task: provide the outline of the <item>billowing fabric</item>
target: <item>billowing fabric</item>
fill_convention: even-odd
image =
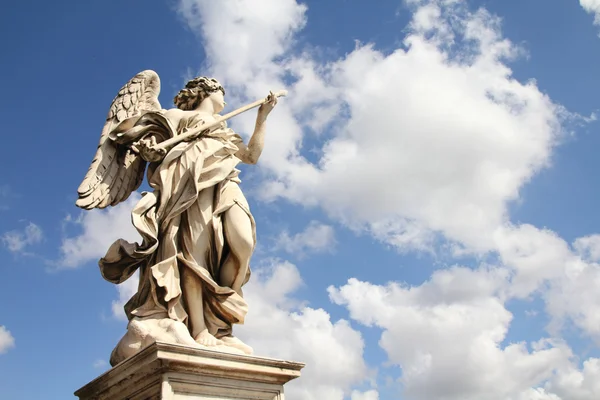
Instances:
[[[204,319],[210,333],[218,337],[230,334],[232,323],[243,323],[247,310],[247,305],[243,298],[230,288],[219,285],[219,272],[229,253],[222,220],[223,213],[233,206],[239,206],[247,213],[252,225],[255,243],[255,224],[246,200],[240,189],[237,166],[240,161],[235,155],[241,138],[224,125],[191,142],[180,143],[170,150],[162,162],[149,164],[148,181],[154,192],[145,192],[132,213],[132,222],[142,237],[142,244],[118,240],[109,249],[99,263],[102,276],[109,281],[117,284],[127,280],[139,267],[140,279],[138,291],[124,307],[128,318],[153,316],[170,318],[188,324],[189,308],[185,305],[192,301],[203,301]],[[151,112],[123,121],[111,135],[111,139],[122,144],[129,144],[143,137],[154,135],[160,141],[183,133],[199,124],[197,117],[181,120],[176,128],[161,112]],[[182,274],[193,272],[202,282],[202,293],[183,293],[181,284]],[[249,270],[244,281],[249,279]]]

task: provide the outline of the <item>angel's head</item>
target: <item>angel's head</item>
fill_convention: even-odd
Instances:
[[[215,113],[222,111],[225,105],[224,99],[225,91],[221,84],[215,78],[202,77],[198,77],[189,81],[184,89],[183,89],[175,96],[174,101],[176,107],[182,110],[188,111],[197,109],[203,101],[212,101]]]

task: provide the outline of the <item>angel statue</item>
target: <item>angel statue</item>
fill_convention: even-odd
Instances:
[[[263,151],[266,119],[285,91],[270,94],[263,99],[223,116],[225,90],[215,78],[199,77],[191,80],[174,98],[175,108],[163,110],[158,100],[160,85],[159,76],[153,71],[147,70],[138,74],[123,86],[111,104],[94,160],[78,190],[77,206],[87,210],[116,205],[126,200],[142,183],[147,164],[147,181],[153,192],[144,192],[132,212],[132,222],[142,238],[141,244],[118,240],[112,244],[99,263],[102,276],[111,283],[121,284],[139,270],[138,292],[124,306],[129,321],[126,333],[112,352],[110,361],[113,366],[154,342],[159,341],[251,355],[253,349],[232,335],[232,324],[242,324],[248,309],[241,289],[250,277],[249,262],[256,243],[255,222],[240,186],[238,163],[255,164]],[[239,135],[227,127],[226,119],[259,105],[254,133],[246,145]]]

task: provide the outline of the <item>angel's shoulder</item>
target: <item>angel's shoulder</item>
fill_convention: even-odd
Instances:
[[[190,124],[194,121],[203,121],[206,123],[212,122],[217,119],[212,115],[207,113],[199,112],[194,110],[190,111],[185,110],[181,110],[177,108],[165,110],[164,109],[163,114],[165,117],[174,121],[188,121]]]
[[[170,108],[172,109],[162,110],[162,115],[163,113],[164,117],[176,123],[182,119],[187,118],[187,112],[179,109],[177,108]]]

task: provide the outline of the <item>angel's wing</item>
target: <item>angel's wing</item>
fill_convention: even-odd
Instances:
[[[83,181],[78,189],[78,199],[75,204],[83,209],[104,208],[110,205],[115,205],[125,200],[140,186],[145,172],[146,162],[140,157],[128,148],[117,144],[108,138],[110,133],[122,120],[141,114],[144,110],[153,111],[161,109],[158,97],[160,90],[160,78],[153,70],[147,70],[139,73],[121,88],[111,105],[94,159]]]

